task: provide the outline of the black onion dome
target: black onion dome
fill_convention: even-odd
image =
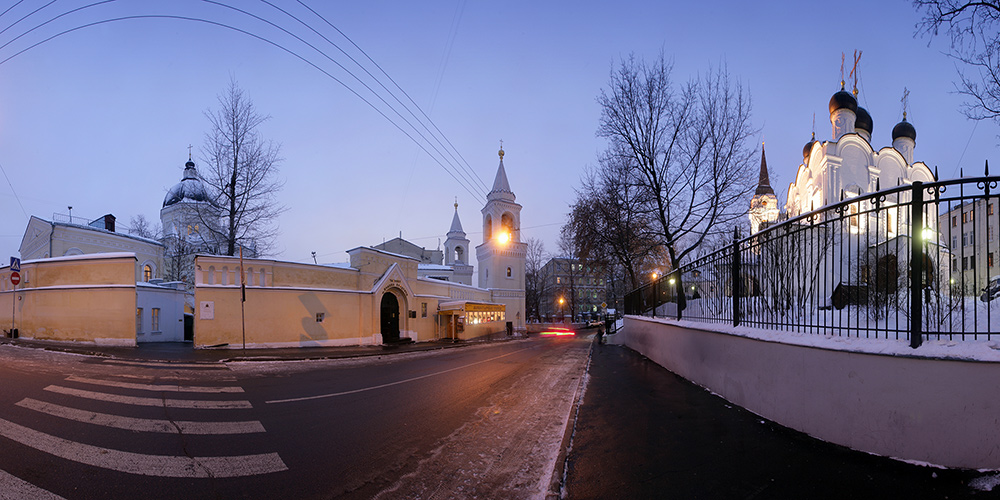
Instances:
[[[181,182],[173,186],[166,195],[163,204],[163,208],[185,200],[205,202],[209,201],[208,193],[198,175],[193,161],[189,160],[186,164]]]
[[[845,90],[840,90],[832,96],[829,102],[829,110],[831,114],[840,109],[846,108],[856,112],[858,108],[856,99],[853,95]]]
[[[893,128],[892,133],[892,139],[894,142],[897,138],[904,137],[908,137],[915,141],[916,137],[916,131],[913,125],[908,122],[904,119]]]
[[[871,115],[864,108],[859,106],[857,109],[856,114],[855,129],[861,129],[867,131],[870,135],[873,131],[873,121]]]
[[[817,142],[814,137],[811,140],[805,144],[802,151],[803,156],[803,160],[809,157],[811,153],[811,150],[814,144]]]

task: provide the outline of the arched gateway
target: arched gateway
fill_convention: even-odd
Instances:
[[[384,343],[398,342],[400,338],[399,334],[400,330],[399,322],[400,312],[398,300],[394,294],[390,292],[385,292],[381,298],[380,326],[383,342]]]

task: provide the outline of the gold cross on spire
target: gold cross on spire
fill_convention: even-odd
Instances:
[[[845,81],[844,74],[845,52],[844,54],[842,51],[841,66],[840,70],[841,74],[841,83],[842,89],[840,90],[844,90]]]
[[[189,150],[189,161],[193,160],[192,159],[192,150],[193,146],[189,144],[188,148]]]
[[[502,160],[504,155],[504,151],[502,145],[503,142],[501,138],[500,143],[500,149],[498,153],[501,160]]]
[[[854,55],[854,64],[850,73],[850,76],[853,77],[853,94],[856,98],[858,94],[857,84],[858,82],[858,71],[857,73],[858,66],[862,53],[862,51],[855,50]]]

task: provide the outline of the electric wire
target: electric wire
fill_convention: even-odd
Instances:
[[[409,106],[401,101],[397,95],[391,90],[376,76],[371,73],[368,69],[342,48],[310,25],[296,16],[266,0],[260,1],[278,10],[301,24],[341,52],[345,56],[349,59],[370,77],[412,116],[438,143],[464,172],[464,177],[470,179],[470,182],[475,186],[477,181],[479,182],[478,187],[485,191],[489,191],[489,189],[481,180],[470,167],[466,168],[442,142],[439,136],[444,137],[446,143],[450,146],[451,144],[439,129],[435,126],[433,122],[411,98],[410,101],[421,113],[424,117],[436,130],[437,134],[430,130],[421,118],[417,116]],[[353,42],[337,28],[330,25],[353,44]],[[341,68],[350,73],[360,82],[362,81],[341,65]],[[367,56],[362,49],[356,45],[353,45],[360,51]],[[369,57],[368,59],[381,70],[381,68]],[[383,74],[392,81],[391,77],[383,71]],[[405,92],[400,88],[401,92],[408,97]],[[374,93],[374,90],[368,89]]]
[[[423,116],[427,117],[426,113],[420,107],[410,96],[385,70],[348,36],[323,16],[307,5],[301,0],[296,1],[318,17],[347,40],[371,62],[385,77],[389,79],[398,90],[420,111]],[[469,165],[465,159],[451,143],[435,124],[428,118],[428,120],[435,129],[455,151],[465,164]],[[479,178],[475,171],[476,170],[472,170],[473,175]],[[486,186],[480,177],[481,185]]]
[[[26,220],[30,219],[17,193],[17,191],[14,187],[1,163],[0,165],[0,172],[2,172],[7,182],[10,187],[12,194],[20,207],[24,215]]]
[[[293,50],[264,36],[221,22],[196,17],[164,14],[141,14],[137,15],[115,17],[87,23],[66,29],[28,46],[10,56],[0,60],[0,66],[28,51],[43,44],[67,34],[91,27],[115,22],[142,19],[169,19],[203,23],[231,30],[251,37],[271,45],[287,53],[311,66],[339,84],[360,99],[405,135],[430,157],[472,196],[477,199],[483,197],[482,193],[477,193],[465,182],[445,166],[439,158],[433,154],[418,140],[371,102],[344,82],[305,57]],[[76,11],[114,1],[106,0],[75,9]],[[21,34],[18,38],[54,20],[53,18]],[[419,135],[433,148],[432,144],[414,126],[414,132]],[[55,17],[64,17],[67,12]],[[45,6],[51,5],[54,1]],[[323,53],[314,47],[318,52]]]
[[[203,2],[232,10],[267,24],[281,31],[297,40],[318,53],[347,73],[363,86],[391,110],[410,127],[423,139],[427,142],[430,147],[447,162],[450,163],[431,141],[430,141],[405,117],[394,107],[391,105],[380,95],[351,71],[320,49],[297,35],[282,27],[268,20],[240,8],[236,7],[214,0],[202,0]],[[294,16],[266,1],[262,0],[263,3],[268,4],[296,20],[299,20]],[[457,174],[459,170],[452,165]],[[470,187],[466,185],[467,191]],[[341,84],[347,86],[342,81]]]

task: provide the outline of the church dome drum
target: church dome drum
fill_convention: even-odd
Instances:
[[[857,101],[853,95],[845,90],[840,90],[832,96],[829,102],[829,110],[832,115],[836,110],[847,108],[854,112],[858,111]]]

